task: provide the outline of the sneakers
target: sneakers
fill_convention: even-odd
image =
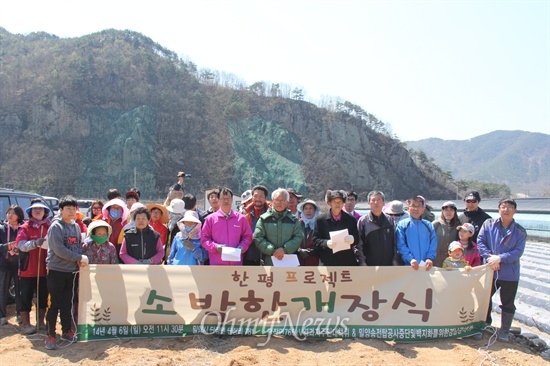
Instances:
[[[2,317],[1,319],[0,317],[0,326],[7,325],[8,323],[8,321],[6,317]]]
[[[61,337],[62,340],[74,343],[75,342],[77,341],[77,338],[73,330],[69,330],[68,332],[64,333]]]
[[[25,324],[27,325],[21,325],[20,329],[20,333],[24,335],[28,335],[35,334],[36,332],[36,327],[29,324]]]
[[[45,341],[45,348],[49,350],[53,350],[58,349],[57,341],[55,337],[49,336],[48,336]]]

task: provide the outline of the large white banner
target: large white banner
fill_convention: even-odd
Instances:
[[[463,270],[414,270],[409,267],[261,267],[119,265],[91,265],[81,270],[79,297],[79,341],[143,337],[173,337],[197,334],[290,335],[300,339],[307,337],[343,337],[374,338],[398,341],[414,341],[471,335],[482,330],[488,307],[493,273],[487,266],[476,267],[470,273]]]

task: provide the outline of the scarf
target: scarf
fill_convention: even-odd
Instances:
[[[169,231],[172,231],[174,227],[176,227],[178,221],[179,221],[183,218],[184,214],[184,212],[180,213],[175,213],[169,212],[168,215],[169,219],[168,227]]]
[[[315,213],[311,219],[306,218],[302,213],[301,218],[305,225],[306,229],[309,228],[309,230],[313,231],[315,229],[316,225],[316,219],[318,218],[319,214],[319,210],[316,210]]]

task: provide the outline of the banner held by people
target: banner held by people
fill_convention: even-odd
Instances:
[[[303,339],[309,337],[344,338],[348,337],[381,339],[395,341],[422,341],[441,338],[468,336],[482,331],[489,301],[493,272],[486,266],[475,267],[469,273],[462,270],[447,271],[438,269],[414,271],[407,267],[304,267],[154,266],[91,265],[80,272],[79,313],[79,341],[148,337],[174,337],[201,334],[260,335],[285,335]]]

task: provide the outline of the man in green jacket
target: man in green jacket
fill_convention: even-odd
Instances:
[[[272,256],[278,259],[282,259],[285,254],[294,254],[297,250],[304,239],[300,221],[288,210],[289,193],[286,189],[280,188],[272,192],[272,206],[258,219],[254,233],[254,243],[259,250],[263,253],[265,265],[273,265]]]

